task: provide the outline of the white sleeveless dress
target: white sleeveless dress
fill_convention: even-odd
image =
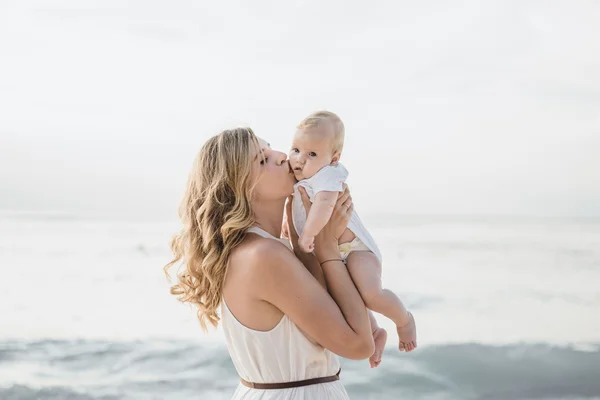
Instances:
[[[228,349],[234,365],[240,377],[247,381],[257,383],[282,383],[335,375],[339,371],[340,365],[337,356],[307,338],[285,314],[275,327],[268,331],[255,331],[241,324],[232,313],[223,299],[221,309],[221,320],[226,339]],[[285,389],[253,389],[239,384],[231,400],[327,400],[348,400],[349,398],[340,380],[332,382]],[[279,241],[290,248],[288,240],[278,239],[258,227],[253,227],[247,231]]]

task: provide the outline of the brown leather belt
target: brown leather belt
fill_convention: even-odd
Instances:
[[[250,388],[257,389],[283,389],[290,388],[299,387],[331,382],[339,380],[339,376],[341,371],[341,368],[336,375],[325,377],[315,378],[297,381],[290,382],[274,383],[256,383],[245,381],[244,379],[240,378],[241,383],[246,386]]]

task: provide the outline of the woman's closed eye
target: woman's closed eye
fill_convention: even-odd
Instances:
[[[268,157],[263,157],[265,158],[261,160],[260,163],[262,165],[263,165],[268,161]]]

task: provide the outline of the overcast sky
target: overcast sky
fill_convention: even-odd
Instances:
[[[346,145],[342,160],[348,168],[357,210],[362,213],[441,214],[483,214],[600,216],[600,3],[596,1],[359,1],[122,1],[56,1],[0,0],[0,209],[107,214],[174,215],[192,159],[205,140],[223,128],[247,124],[276,148],[287,152],[295,125],[309,112],[323,108],[339,113],[346,125]]]

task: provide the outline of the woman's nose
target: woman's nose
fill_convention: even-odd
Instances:
[[[281,165],[285,162],[287,161],[287,155],[284,153],[280,152],[276,152],[277,165]]]

